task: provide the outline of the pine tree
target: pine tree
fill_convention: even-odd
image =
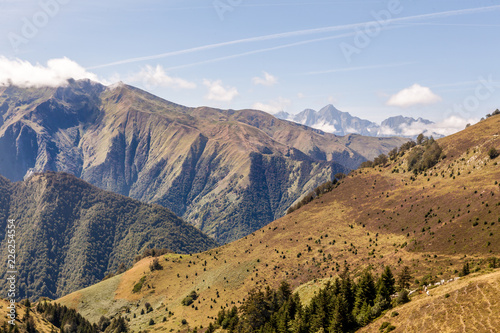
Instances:
[[[330,332],[335,333],[340,333],[347,332],[350,326],[349,317],[349,313],[347,301],[344,296],[344,295],[340,294],[337,298],[335,302],[334,312],[332,320],[329,329]]]
[[[379,280],[378,287],[378,293],[385,299],[390,302],[390,296],[394,294],[395,292],[395,280],[391,270],[389,266],[386,266]]]
[[[374,305],[371,312],[372,316],[375,317],[379,316],[384,309],[390,308],[391,304],[391,296],[395,291],[395,280],[393,276],[389,266],[386,266],[377,283],[377,296],[374,302]]]
[[[212,323],[210,323],[205,333],[213,333],[215,332],[215,328]]]
[[[356,320],[358,324],[358,325],[362,327],[367,325],[371,320],[372,319],[371,306],[366,302],[364,302],[360,308],[357,315]]]
[[[35,322],[34,321],[32,317],[29,317],[26,322],[26,332],[29,333],[34,333],[38,332],[36,328]]]
[[[461,276],[465,276],[471,273],[470,272],[469,264],[467,261],[463,266],[463,267],[459,275]]]
[[[404,266],[401,272],[398,277],[398,282],[400,289],[409,289],[410,285],[410,282],[412,278],[410,271],[410,269],[408,266]]]
[[[350,311],[351,313],[354,308],[355,296],[355,294],[352,281],[350,277],[349,270],[349,266],[346,262],[343,272],[340,274],[341,282],[341,286],[340,293],[343,294],[346,301],[347,306],[349,313]]]
[[[29,300],[30,299],[26,299],[25,304],[26,310],[25,308],[25,313],[22,319],[23,321],[27,321],[30,317],[30,314],[31,304]]]
[[[365,302],[366,303],[372,306],[376,296],[377,291],[374,280],[372,275],[367,269],[361,277],[357,285],[356,295],[355,300],[355,310],[359,311]]]
[[[260,290],[253,289],[249,294],[247,299],[241,307],[241,310],[244,315],[244,325],[248,327],[251,330],[256,330],[263,326],[265,322],[269,319],[270,315],[269,310],[269,305],[266,301],[266,294]]]
[[[423,134],[424,133],[420,133],[417,137],[416,141],[417,145],[421,145],[424,142],[425,138]]]

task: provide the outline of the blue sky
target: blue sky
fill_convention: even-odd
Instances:
[[[463,122],[473,121],[500,107],[500,67],[498,63],[500,47],[500,3],[496,1],[425,0],[401,1],[340,1],[288,0],[270,1],[256,0],[108,1],[44,0],[40,1],[0,0],[0,82],[26,82],[35,77],[42,81],[66,76],[89,77],[109,84],[120,80],[142,88],[171,101],[190,106],[205,105],[232,109],[257,108],[272,112],[283,110],[294,114],[306,108],[318,109],[331,103],[341,110],[377,122],[394,115],[421,116],[451,126],[463,126]]]

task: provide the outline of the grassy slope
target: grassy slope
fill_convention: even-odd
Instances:
[[[151,273],[148,268],[151,259],[144,259],[120,277],[113,299],[106,299],[100,313],[84,305],[99,297],[104,284],[98,284],[60,299],[62,303],[75,307],[91,320],[97,320],[102,313],[113,314],[118,310],[112,304],[128,304],[137,317],[131,321],[134,329],[145,329],[150,318],[158,322],[167,314],[165,308],[175,313],[167,321],[154,327],[182,329],[181,319],[186,318],[190,327],[206,325],[221,308],[240,303],[251,288],[262,285],[276,286],[284,278],[297,287],[312,280],[334,276],[346,260],[355,274],[370,264],[378,272],[384,265],[393,265],[396,274],[404,264],[410,266],[414,277],[419,279],[428,272],[437,280],[455,277],[465,261],[469,261],[473,269],[478,265],[484,266],[483,259],[500,253],[500,224],[497,220],[500,215],[500,186],[495,184],[495,180],[500,180],[500,166],[493,164],[485,154],[490,146],[500,147],[498,136],[500,117],[496,116],[473,126],[453,136],[440,140],[447,157],[425,176],[421,175],[412,181],[412,173],[403,173],[405,159],[401,158],[386,168],[363,169],[352,174],[335,190],[244,238],[214,250],[191,256],[171,255],[160,260],[165,269]],[[181,306],[181,300],[192,290],[197,290],[202,297],[194,304],[198,309]],[[132,288],[145,275],[146,282],[140,293],[132,293]],[[143,315],[139,314],[145,302],[150,302],[156,311]],[[314,293],[314,282],[298,289],[305,295]],[[455,179],[449,175],[454,168]],[[434,212],[425,217],[431,207]],[[480,223],[472,226],[477,217]],[[392,172],[396,166],[400,173]]]
[[[49,333],[53,331],[57,332],[59,329],[46,320],[43,316],[39,314],[34,310],[36,306],[32,304],[32,311],[30,312],[31,316],[34,320],[35,326],[37,330],[41,333]],[[26,307],[20,304],[21,303],[16,303],[16,312],[17,316],[16,325],[21,332],[26,332],[25,327],[26,323],[23,319],[26,312]],[[0,328],[6,323],[8,328],[11,328],[7,321],[9,320],[6,315],[10,310],[6,309],[10,304],[7,299],[0,299],[0,311],[2,314],[0,317]]]
[[[411,302],[397,308],[398,316],[391,317],[392,311],[388,312],[376,321],[359,331],[360,333],[375,332],[380,332],[379,328],[383,322],[389,322],[397,328],[392,332],[441,332],[445,333],[460,332],[496,332],[500,326],[500,303],[499,299],[500,289],[500,269],[483,275],[475,274],[430,290],[430,297],[423,293],[413,297]]]

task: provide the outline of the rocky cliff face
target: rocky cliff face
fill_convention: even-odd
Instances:
[[[40,172],[48,170],[69,172],[101,188],[166,207],[222,242],[228,242],[251,232],[284,214],[287,208],[303,195],[338,172],[345,172],[364,161],[401,144],[404,140],[396,138],[339,137],[276,118],[263,112],[252,110],[221,110],[203,107],[189,108],[169,102],[140,90],[123,84],[107,87],[88,81],[71,81],[67,86],[56,88],[22,89],[13,86],[0,88],[0,153],[0,173],[12,180],[21,180],[30,171]],[[374,149],[356,149],[351,147],[368,146]]]

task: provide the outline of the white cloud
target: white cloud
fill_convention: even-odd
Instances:
[[[452,115],[438,122],[430,124],[426,124],[420,121],[411,123],[411,125],[405,124],[400,125],[398,129],[395,131],[387,127],[381,127],[379,133],[385,135],[400,135],[410,137],[414,137],[421,133],[427,136],[447,136],[463,130],[468,123],[472,124],[477,123],[480,119],[472,118],[467,119],[456,115]]]
[[[268,103],[264,103],[258,102],[254,103],[252,107],[254,109],[260,110],[273,114],[283,111],[291,104],[291,101],[287,99],[280,97],[278,99],[269,101]]]
[[[163,87],[167,87],[177,89],[192,89],[196,88],[196,84],[181,78],[174,77],[168,76],[164,69],[160,64],[155,67],[148,65],[146,65],[141,71],[129,77],[127,81],[136,82],[142,82],[145,86],[150,88],[159,86]]]
[[[398,135],[395,130],[387,126],[381,126],[378,131],[378,135],[389,136],[394,136]],[[398,134],[401,135],[406,135],[404,134]],[[421,133],[420,131],[419,133]]]
[[[208,100],[217,101],[230,101],[239,94],[235,87],[224,87],[221,80],[211,81],[204,78],[203,84],[208,87],[209,93],[205,96]]]
[[[96,74],[89,72],[77,63],[65,57],[48,60],[46,66],[39,64],[31,64],[30,62],[19,59],[9,59],[0,55],[0,85],[14,85],[22,87],[37,87],[48,86],[53,87],[65,85],[70,78],[77,80],[82,79],[89,79],[94,81],[101,82],[98,78]]]
[[[467,124],[472,124],[477,123],[480,119],[472,118],[465,119],[459,116],[453,115],[445,119],[434,124],[427,125],[429,131],[445,136],[453,134],[464,129]]]
[[[418,84],[415,84],[410,87],[402,90],[390,97],[386,104],[390,106],[395,106],[404,108],[416,105],[426,105],[436,103],[441,101],[441,97],[433,93],[430,88],[422,86]]]
[[[299,92],[297,95],[297,98],[301,99],[305,98],[305,95],[303,93]]]
[[[259,77],[254,77],[252,80],[252,81],[254,85],[258,85],[271,86],[276,84],[277,82],[277,78],[274,76],[264,71],[264,73],[263,71],[264,76],[263,78]]]
[[[333,124],[329,124],[329,123],[325,121],[321,121],[319,122],[314,124],[310,126],[310,127],[321,130],[321,131],[329,133],[333,133],[337,132],[337,130]]]

